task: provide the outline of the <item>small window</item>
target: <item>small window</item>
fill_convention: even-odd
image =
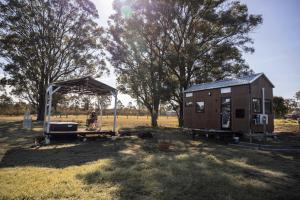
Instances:
[[[236,109],[236,118],[244,118],[245,116],[245,109]]]
[[[252,102],[253,110],[254,113],[261,113],[261,100],[257,98],[253,98]]]
[[[267,114],[271,114],[272,112],[272,104],[271,100],[265,100],[265,113]]]
[[[189,101],[190,102],[186,102],[185,105],[186,107],[190,107],[193,106],[193,102]]]
[[[185,97],[192,97],[193,95],[193,93],[187,93],[186,92]]]
[[[221,93],[231,93],[231,88],[229,87],[227,88],[221,88]]]
[[[205,106],[204,102],[196,102],[196,112],[200,113],[204,112],[204,108]]]

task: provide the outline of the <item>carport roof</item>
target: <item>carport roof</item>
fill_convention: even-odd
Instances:
[[[60,88],[56,91],[63,94],[70,93],[75,93],[91,95],[108,95],[114,93],[118,92],[117,91],[116,89],[101,82],[97,80],[90,76],[85,76],[87,77],[82,77],[80,78],[63,81],[56,82],[52,83],[55,89],[59,87]]]

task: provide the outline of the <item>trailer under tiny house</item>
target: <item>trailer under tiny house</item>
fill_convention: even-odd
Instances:
[[[184,91],[184,127],[195,130],[206,130],[211,132],[252,133],[272,133],[274,130],[274,116],[272,108],[273,90],[274,86],[268,78],[263,73],[259,73],[228,80],[222,80],[213,82],[194,85]]]

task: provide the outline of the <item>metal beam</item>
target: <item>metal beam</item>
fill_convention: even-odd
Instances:
[[[50,131],[51,114],[52,105],[52,101],[53,87],[51,84],[49,87],[49,102],[48,106],[47,121],[47,128],[46,133],[49,133]]]
[[[115,93],[112,93],[115,99],[114,112],[114,119],[113,128],[113,132],[117,131],[116,130],[116,122],[117,108],[117,92],[113,92]]]
[[[45,105],[44,110],[45,108],[44,113],[44,117],[43,132],[45,133],[43,133],[45,136],[46,128],[47,122],[46,124],[47,118],[46,120],[47,116],[48,102],[48,92],[49,86],[46,90],[45,99]]]

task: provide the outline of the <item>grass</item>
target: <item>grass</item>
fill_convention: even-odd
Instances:
[[[117,128],[130,128],[138,126],[149,126],[151,125],[150,116],[118,116],[117,119]],[[50,119],[53,121],[70,121],[79,123],[82,126],[84,126],[87,118],[87,116],[83,115],[69,115],[68,117],[64,116],[60,117],[58,116],[54,116]],[[170,127],[176,127],[178,126],[178,122],[176,117],[171,117],[161,116],[158,118],[158,122],[159,126]],[[102,119],[103,120],[102,127],[104,129],[111,129],[113,124],[113,116],[103,116]],[[0,121],[5,122],[12,122],[21,121],[23,120],[23,116],[1,116],[0,114]],[[35,116],[33,116],[34,120]]]
[[[51,145],[38,148],[29,148],[32,144],[32,136],[38,134],[41,129],[38,123],[32,132],[22,130],[20,122],[10,120],[4,121],[0,122],[0,147],[2,156],[0,166],[0,199],[151,199],[246,199],[300,199],[300,181],[300,158],[299,154],[289,152],[281,153],[256,151],[237,148],[200,139],[192,141],[190,136],[178,129],[161,127],[156,129],[151,129],[146,127],[136,128],[142,130],[149,129],[154,135],[154,139],[142,140],[134,136],[115,139],[117,140],[106,139],[84,142],[75,141],[63,142],[58,141]],[[141,125],[149,125],[149,120],[143,118],[139,123],[133,118],[128,120],[124,117],[119,117],[119,128],[128,128]],[[171,142],[171,146],[169,151],[159,151],[158,144],[162,140]],[[164,120],[174,127],[176,119],[161,119],[160,124]],[[77,120],[84,120],[83,117]]]
[[[280,133],[285,133],[287,132],[293,134],[299,134],[300,130],[300,125],[298,124],[297,120],[287,119],[275,119],[275,132]]]

